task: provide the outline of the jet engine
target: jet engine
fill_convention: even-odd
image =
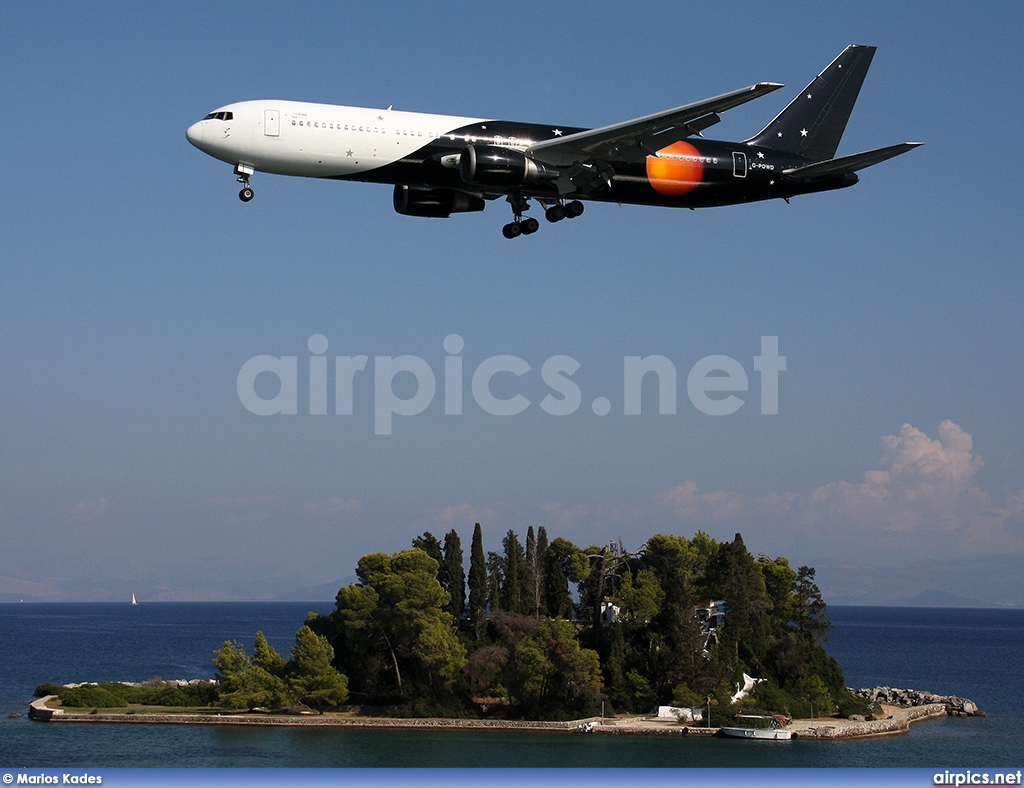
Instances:
[[[394,208],[399,214],[413,216],[436,218],[447,218],[453,213],[483,211],[486,203],[483,198],[449,189],[428,189],[405,185],[396,185],[394,191]]]
[[[490,187],[513,187],[528,183],[557,180],[559,172],[517,151],[497,146],[470,145],[463,149],[459,159],[459,173],[463,181],[469,184]]]

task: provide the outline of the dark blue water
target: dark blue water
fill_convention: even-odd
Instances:
[[[849,685],[910,687],[972,698],[991,716],[981,719],[942,719],[915,724],[908,735],[849,742],[745,742],[647,737],[603,737],[561,733],[395,731],[339,729],[43,724],[6,716],[23,710],[36,685],[45,682],[195,678],[213,676],[212,653],[226,639],[238,640],[251,650],[255,630],[262,629],[274,647],[286,654],[307,611],[328,612],[330,603],[163,603],[136,606],[103,604],[0,604],[0,767],[273,766],[360,767],[391,766],[560,766],[679,767],[683,766],[890,767],[1017,767],[1024,761],[1024,610],[830,607],[829,613],[835,627],[827,649],[843,666]]]

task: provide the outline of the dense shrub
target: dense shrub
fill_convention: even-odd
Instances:
[[[873,703],[867,699],[854,695],[846,690],[835,699],[838,709],[839,717],[848,718],[852,715],[861,715],[866,717],[874,712]]]
[[[115,708],[127,705],[123,698],[103,686],[88,685],[70,689],[63,689],[60,695],[62,705],[66,707],[79,708]]]
[[[59,695],[65,691],[65,687],[62,685],[51,683],[45,683],[37,686],[34,692],[34,697],[44,697],[50,695]]]
[[[141,686],[132,686],[114,682],[105,682],[98,685],[86,685],[70,689],[57,685],[42,685],[37,688],[37,694],[59,694],[63,706],[77,708],[112,708],[123,707],[133,704],[149,706],[182,707],[211,706],[217,703],[216,685],[205,683],[180,687],[172,683],[155,680]],[[40,693],[44,688],[51,691]]]

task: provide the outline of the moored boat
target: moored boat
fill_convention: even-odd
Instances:
[[[737,725],[731,726],[725,726],[720,729],[722,735],[737,738],[780,740],[788,740],[792,738],[792,731],[784,727],[787,721],[784,715],[750,715],[736,714]]]

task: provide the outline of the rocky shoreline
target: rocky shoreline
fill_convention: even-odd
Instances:
[[[856,696],[868,699],[878,705],[894,706],[903,709],[920,707],[935,704],[942,704],[949,716],[986,716],[973,701],[953,695],[943,696],[910,689],[898,689],[885,686],[869,689],[849,690]]]
[[[208,712],[204,713],[98,712],[69,712],[51,705],[59,696],[51,695],[29,704],[29,717],[36,720],[55,722],[138,724],[185,724],[251,726],[309,726],[414,729],[561,731],[608,735],[712,736],[720,729],[681,725],[675,721],[649,716],[595,717],[570,721],[489,720],[449,718],[398,718],[360,715],[356,712],[329,712],[321,714],[301,714]],[[975,703],[967,699],[911,690],[877,687],[869,689],[852,690],[855,694],[873,701],[879,711],[870,717],[807,719],[794,720],[789,725],[796,739],[829,740],[867,737],[905,733],[913,722],[944,716],[984,716]]]

